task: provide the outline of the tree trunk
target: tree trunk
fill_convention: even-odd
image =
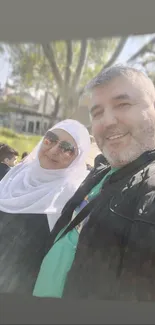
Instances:
[[[43,112],[41,122],[41,135],[44,135],[44,116],[46,112],[47,101],[48,97],[48,91],[45,91],[44,99],[43,106]]]
[[[55,99],[54,111],[52,112],[51,119],[52,120],[51,123],[51,127],[54,125],[58,115],[60,108],[60,96],[57,96],[56,101]]]
[[[115,63],[116,60],[122,51],[127,41],[128,37],[122,37],[119,42],[113,54],[112,55],[112,56],[108,62],[104,65],[103,69],[110,67],[111,65]]]

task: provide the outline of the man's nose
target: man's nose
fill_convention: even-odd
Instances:
[[[108,108],[106,109],[105,109],[104,113],[101,118],[100,121],[105,128],[108,127],[113,126],[111,125],[116,125],[118,123],[117,120],[117,119],[113,111],[109,108]]]

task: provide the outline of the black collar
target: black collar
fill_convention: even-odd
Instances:
[[[51,234],[53,239],[56,237],[60,230],[66,226],[70,221],[74,210],[81,202],[94,186],[98,184],[100,181],[107,173],[111,168],[112,167],[105,167],[100,166],[95,169],[93,169],[71,199],[69,201],[64,208],[61,216],[58,220]],[[115,182],[131,174],[136,172],[136,170],[142,169],[151,162],[155,160],[155,150],[151,150],[153,151],[148,151],[144,153],[138,158],[134,161],[120,169],[115,173],[112,174],[106,181],[107,182],[111,182],[109,183]]]
[[[134,161],[130,163],[122,168],[120,168],[117,172],[112,174],[110,180],[110,182],[115,182],[125,177],[126,176],[136,172],[136,170],[142,169],[150,163],[154,161],[155,159],[155,150],[153,150],[145,152]]]
[[[93,169],[81,185],[74,195],[70,200],[67,205],[63,211],[64,213],[70,207],[72,211],[81,201],[90,191],[95,185],[97,185],[108,172],[112,168],[109,166],[104,166],[102,165],[98,167]],[[144,153],[134,161],[123,167],[118,170],[117,172],[110,175],[106,181],[112,183],[116,182],[129,175],[136,172],[136,170],[142,169],[146,165],[152,161],[155,160],[155,150],[151,150],[153,151],[148,151]]]

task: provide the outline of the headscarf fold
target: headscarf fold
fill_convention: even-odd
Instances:
[[[82,124],[75,120],[67,119],[57,124],[49,130],[60,129],[67,131],[74,139],[78,148],[78,155],[68,168],[63,169],[51,170],[43,169],[40,165],[38,157],[38,153],[43,140],[43,138],[30,154],[26,158],[25,160],[14,167],[7,173],[0,183],[0,211],[17,214],[27,213],[36,214],[47,214],[50,230],[54,227],[54,225],[60,216],[62,209],[69,199],[73,196],[75,192],[87,175],[88,173],[86,166],[86,159],[90,149],[90,137],[88,131]]]

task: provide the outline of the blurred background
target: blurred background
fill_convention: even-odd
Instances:
[[[0,141],[8,144],[18,151],[20,155],[25,151],[30,152],[45,133],[50,127],[59,121],[66,118],[70,118],[78,120],[86,126],[91,134],[91,130],[86,101],[79,101],[83,92],[83,88],[88,81],[102,69],[117,63],[124,63],[138,68],[148,74],[155,83],[155,34],[149,35],[140,35],[116,38],[90,39],[78,41],[71,40],[46,42],[41,44],[27,43],[14,44],[0,43]],[[92,147],[87,162],[92,166],[95,157],[99,152],[92,136]]]

